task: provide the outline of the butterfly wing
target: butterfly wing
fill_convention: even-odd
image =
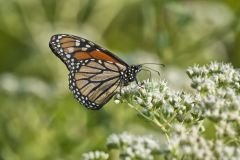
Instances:
[[[82,66],[75,72],[70,72],[69,77],[70,83],[70,89],[74,94],[76,99],[82,103],[82,104],[88,108],[93,109],[99,109],[111,99],[119,90],[122,84],[121,83],[119,78],[120,74],[119,72],[120,68],[121,65],[118,66],[114,63],[106,62],[102,62],[102,64],[101,65],[98,61],[92,60],[88,61],[84,60],[86,64]]]
[[[72,67],[70,59],[73,58],[76,60],[80,60],[91,59],[91,58],[105,61],[110,61],[112,62],[121,64],[125,66],[129,65],[126,63],[121,59],[109,51],[90,41],[86,39],[72,35],[66,34],[59,34],[51,37],[51,39],[49,43],[49,45],[54,54],[62,60],[66,65],[69,71]]]
[[[66,65],[70,71],[69,76],[69,87],[72,92],[77,100],[85,106],[90,109],[99,109],[111,99],[120,89],[122,85],[120,79],[120,72],[126,70],[128,66],[125,62],[110,52],[102,48],[98,45],[85,39],[71,35],[56,35],[51,38],[50,47],[55,55],[59,57]]]

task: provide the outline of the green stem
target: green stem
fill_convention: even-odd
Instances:
[[[165,119],[163,114],[162,113],[161,111],[160,113],[161,115],[158,114],[158,113],[154,115],[157,115],[159,119],[161,119],[164,123],[164,127],[165,129],[166,125],[171,128],[173,126],[167,121],[169,120]]]
[[[177,114],[176,112],[175,112],[172,117],[168,120],[166,124],[168,125],[173,121]]]
[[[155,117],[152,121],[154,123],[159,127],[160,127],[160,128],[163,132],[167,139],[167,140],[169,144],[169,137],[167,131],[164,126],[160,123],[159,122]]]
[[[167,133],[167,131],[165,127],[166,126],[163,126],[155,117],[152,119],[152,123],[153,122],[159,127],[160,127],[161,130],[165,133]]]
[[[129,103],[128,104],[129,106],[135,110],[142,116],[148,120],[152,122],[159,127],[166,137],[168,142],[169,142],[169,139],[168,132],[164,126],[158,121],[156,117],[150,118],[137,109],[135,106]]]

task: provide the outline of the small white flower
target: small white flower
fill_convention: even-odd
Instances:
[[[155,154],[156,154],[155,151],[159,151],[160,149],[160,147],[156,140],[151,137],[147,136],[136,136],[129,134],[125,132],[126,133],[118,134],[119,135],[115,134],[111,135],[108,139],[108,144],[107,144],[109,147],[109,143],[111,144],[115,142],[117,140],[113,141],[112,139],[119,139],[119,144],[121,144],[122,145],[118,148],[121,150],[120,155],[125,157],[134,158],[139,157],[137,158],[144,159],[152,159],[154,153]],[[113,138],[114,137],[116,138]]]
[[[85,153],[82,155],[82,159],[85,160],[108,160],[109,156],[108,153],[107,153],[100,151],[96,151],[92,152]]]
[[[111,147],[115,148],[120,146],[120,141],[119,137],[115,134],[112,134],[112,135],[108,137],[107,141],[107,145],[109,145]]]
[[[121,103],[120,102],[120,100],[117,99],[113,101],[116,103],[117,104]]]

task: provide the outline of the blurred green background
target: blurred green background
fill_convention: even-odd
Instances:
[[[112,133],[127,131],[139,134],[145,133],[152,134],[159,132],[151,125],[137,116],[135,112],[125,105],[119,105],[109,102],[102,110],[96,111],[87,110],[75,100],[68,89],[68,72],[65,66],[50,50],[48,46],[49,39],[53,34],[64,33],[79,35],[100,44],[125,60],[130,64],[137,64],[143,62],[154,62],[167,64],[165,68],[156,68],[162,72],[161,78],[167,79],[174,88],[189,88],[189,83],[184,72],[187,66],[197,63],[203,64],[213,60],[230,62],[236,67],[240,67],[240,0],[234,0],[121,0],[117,1],[107,0],[10,0],[6,1],[0,0],[0,107],[0,160],[37,160],[48,159],[69,160],[80,159],[82,153],[93,149],[104,149],[105,138]]]

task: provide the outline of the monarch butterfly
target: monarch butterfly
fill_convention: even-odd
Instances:
[[[136,74],[142,70],[142,65],[129,65],[121,59],[109,51],[94,43],[86,39],[72,35],[66,34],[60,34],[54,35],[50,38],[49,46],[54,54],[65,64],[69,71],[69,88],[72,92],[77,100],[83,105],[87,108],[95,110],[102,108],[116,93],[120,91],[122,86],[127,86],[130,82],[137,81]]]

